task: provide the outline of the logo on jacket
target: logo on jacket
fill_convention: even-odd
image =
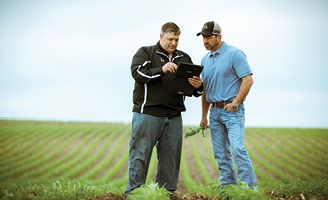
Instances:
[[[165,62],[163,58],[161,58],[161,62]]]

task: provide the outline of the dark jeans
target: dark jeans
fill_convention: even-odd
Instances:
[[[146,179],[149,165],[153,148],[156,144],[158,161],[156,180],[160,187],[164,187],[170,191],[176,191],[179,173],[181,153],[182,143],[182,116],[174,117],[158,117],[150,115],[138,113],[133,113],[132,128],[132,133],[129,148],[128,175],[129,173],[128,184],[125,194],[127,194],[136,188],[144,184]]]

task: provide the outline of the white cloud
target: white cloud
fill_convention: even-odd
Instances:
[[[202,44],[202,38],[195,35],[207,20],[217,20],[223,28],[223,40],[242,49],[246,54],[254,72],[255,83],[246,101],[246,125],[251,126],[328,126],[326,105],[328,87],[325,76],[328,72],[326,65],[328,35],[327,10],[327,1],[259,1],[237,2],[208,0],[204,2],[194,1],[176,1],[170,0],[165,2],[144,0],[140,1],[95,1],[91,3],[86,1],[19,1],[2,2],[0,22],[1,27],[0,34],[0,117],[26,117],[50,119],[129,121],[131,117],[133,81],[130,74],[130,63],[133,55],[140,46],[155,44],[159,39],[160,26],[167,21],[175,21],[182,30],[179,49],[188,52],[195,63],[200,63],[200,59],[206,52]],[[187,98],[186,102],[187,112],[183,114],[185,124],[198,124],[200,117],[200,99]]]

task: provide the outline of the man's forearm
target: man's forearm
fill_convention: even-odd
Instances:
[[[209,104],[206,100],[206,96],[205,92],[203,92],[202,97],[202,118],[207,118],[208,110],[209,110],[210,102]]]
[[[242,103],[248,94],[253,83],[254,82],[252,76],[250,75],[248,76],[247,76],[243,78],[242,77],[242,82],[239,90],[238,93],[233,101],[233,104],[238,105]]]

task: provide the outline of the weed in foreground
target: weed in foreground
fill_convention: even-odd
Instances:
[[[152,182],[148,184],[140,187],[134,190],[129,194],[127,199],[130,200],[139,200],[143,199],[152,200],[170,200],[170,192],[168,191],[163,187],[159,187],[157,183]]]
[[[109,192],[116,193],[122,193],[119,189],[110,185],[104,184],[95,184],[86,182],[82,182],[74,180],[61,179],[53,182],[49,181],[30,182],[28,181],[10,181],[0,182],[0,199],[3,200],[21,199],[30,200],[37,200],[41,199],[54,200],[74,200],[81,199],[92,196],[109,193]]]
[[[228,185],[223,187],[219,186],[217,182],[214,182],[202,188],[199,188],[199,192],[197,192],[197,194],[201,194],[206,196],[210,199],[214,199],[235,200],[267,200],[268,198],[265,194],[261,189],[256,189],[256,190],[249,188],[246,184],[242,183],[238,183],[237,185]]]

